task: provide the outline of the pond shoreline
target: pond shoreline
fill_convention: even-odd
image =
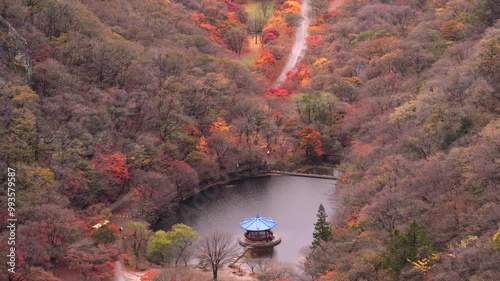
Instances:
[[[243,173],[226,179],[199,185],[194,188],[191,193],[187,194],[181,198],[179,196],[177,203],[174,216],[164,216],[160,219],[151,225],[151,229],[156,230],[167,228],[175,223],[178,219],[179,212],[196,212],[197,210],[187,207],[186,202],[194,199],[198,201],[202,204],[213,199],[219,192],[221,188],[235,185],[237,182],[246,180],[270,177],[292,176],[296,177],[313,178],[331,180],[335,181],[337,179],[336,172],[333,167],[304,165],[297,168],[292,171],[285,171],[269,169],[251,172]],[[328,169],[328,174],[319,174],[309,173],[306,171],[319,171],[325,173]],[[205,192],[215,188],[216,191],[207,193]]]
[[[296,172],[280,171],[276,170],[272,170],[267,174],[276,176],[277,175],[285,175],[294,176],[307,177],[325,179],[338,180],[338,176],[334,175],[329,175],[313,174]]]
[[[325,179],[338,180],[338,175],[336,170],[332,169],[332,175],[299,172],[305,168],[319,168],[317,167],[326,168],[330,168],[332,167],[318,166],[304,166],[292,171],[270,170],[266,170],[262,173],[258,173],[250,175],[231,177],[225,180],[215,182],[203,185],[198,186],[193,193],[183,198],[182,198],[181,202],[190,198],[212,187],[217,186],[221,186],[228,185],[236,181],[248,179],[255,178],[286,175],[291,176],[305,177]]]
[[[268,170],[261,171],[263,172],[247,175],[241,175],[234,177],[229,177],[228,179],[206,184],[199,185],[194,189],[192,193],[188,194],[184,197],[179,199],[179,204],[186,200],[190,198],[198,195],[204,191],[210,188],[217,186],[222,186],[229,185],[234,182],[242,180],[255,178],[287,175],[290,176],[317,178],[323,179],[338,180],[338,175],[337,171],[332,169],[332,175],[319,174],[311,173],[306,173],[301,170],[308,169],[312,169],[320,167],[323,168],[330,168],[332,167],[316,166],[304,166],[292,171]],[[118,200],[111,204],[109,207],[112,212],[122,213],[123,208],[130,204],[130,193],[127,193]]]

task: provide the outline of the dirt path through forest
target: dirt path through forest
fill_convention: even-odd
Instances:
[[[302,0],[301,12],[302,20],[296,31],[295,39],[293,47],[286,64],[272,88],[279,86],[286,78],[286,74],[294,68],[297,63],[302,57],[307,47],[306,40],[308,33],[308,29],[310,22],[310,0]]]
[[[297,29],[294,44],[291,52],[289,56],[286,64],[273,86],[274,88],[282,84],[286,78],[286,74],[290,71],[294,69],[297,63],[302,59],[307,48],[307,44],[306,39],[308,35],[308,28],[310,24],[311,20],[311,11],[310,0],[303,0],[301,8],[301,15],[303,19],[301,23]],[[329,9],[336,9],[342,2],[342,0],[335,0],[330,2]]]
[[[126,281],[126,279],[124,274],[123,267],[121,261],[116,261],[115,264],[115,280],[118,281]]]

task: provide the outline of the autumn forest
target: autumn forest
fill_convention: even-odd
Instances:
[[[70,272],[79,280],[115,280],[116,260],[125,261],[130,268],[170,267],[181,262],[183,251],[167,258],[150,253],[153,241],[160,238],[151,229],[162,218],[174,218],[180,202],[215,183],[265,174],[271,170],[293,171],[303,167],[331,167],[339,174],[331,196],[336,207],[328,212],[330,237],[316,240],[293,275],[281,266],[264,270],[252,280],[500,280],[500,116],[500,2],[493,0],[305,0],[311,8],[305,53],[281,84],[276,82],[292,50],[296,31],[303,19],[299,0],[0,0],[0,193],[0,281],[63,281],[62,272]],[[10,253],[9,203],[15,201],[16,272],[9,272],[5,253]],[[142,281],[200,280],[186,273],[144,274]],[[178,225],[165,235],[189,235],[194,241],[197,234]],[[120,213],[127,213],[123,226],[112,220]],[[110,220],[109,224],[97,229],[94,225]]]

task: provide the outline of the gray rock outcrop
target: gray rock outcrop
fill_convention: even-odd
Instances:
[[[24,72],[28,78],[31,76],[32,70],[31,52],[26,41],[4,18],[0,16],[0,42],[1,46],[0,51],[0,67],[9,67],[14,69],[18,71]]]

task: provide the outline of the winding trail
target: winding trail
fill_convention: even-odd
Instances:
[[[126,281],[126,278],[124,273],[123,266],[121,260],[115,262],[115,280],[118,281]]]
[[[286,74],[294,68],[297,63],[302,58],[307,47],[306,40],[308,33],[308,28],[311,20],[310,17],[310,0],[302,0],[301,12],[302,20],[296,31],[295,39],[293,47],[286,64],[273,86],[273,88],[278,86],[282,84],[286,78]]]

